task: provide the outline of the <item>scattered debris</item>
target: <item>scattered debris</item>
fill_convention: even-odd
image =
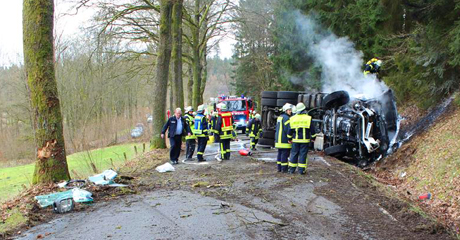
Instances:
[[[220,207],[221,208],[231,207],[231,205],[229,203],[225,202],[221,202]]]
[[[419,200],[430,200],[432,196],[431,193],[426,193],[426,194],[419,196]]]
[[[115,171],[111,170],[106,170],[100,174],[98,174],[88,178],[91,182],[97,185],[107,185],[115,183],[112,181],[116,178],[117,174]]]
[[[400,174],[400,178],[404,178],[407,174],[407,172],[403,172]]]
[[[239,154],[242,156],[251,156],[252,154],[253,153],[249,150],[245,149],[241,149],[240,151],[239,149]]]
[[[186,215],[181,215],[180,218],[187,218],[193,216],[190,214]]]
[[[77,202],[78,203],[85,203],[92,202],[93,200],[92,195],[90,192],[78,188],[74,188],[74,189],[62,192],[53,193],[46,195],[35,196],[35,198],[40,206],[40,207],[45,208],[49,206],[52,206],[56,200],[73,199],[73,201]]]
[[[207,182],[198,182],[192,185],[193,188],[205,187],[209,186],[209,183]]]
[[[156,168],[155,170],[161,173],[167,172],[171,172],[176,170],[175,169],[169,162],[167,163],[166,163],[157,167]]]

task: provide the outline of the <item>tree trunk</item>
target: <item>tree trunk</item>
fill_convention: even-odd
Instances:
[[[207,47],[205,43],[203,54],[202,61],[202,79],[200,89],[201,102],[204,102],[204,92],[206,87],[208,71],[207,73]]]
[[[184,109],[184,96],[182,72],[182,16],[183,0],[175,0],[172,11],[172,45],[173,43],[172,50],[173,72],[173,76],[174,95],[175,93],[174,100],[175,98],[174,106]]]
[[[187,93],[187,102],[188,106],[191,106],[193,102],[193,75],[192,64],[188,64],[188,76]]]
[[[195,0],[195,23],[198,26],[191,28],[192,40],[192,45],[193,43],[192,50],[193,54],[192,58],[193,78],[194,78],[193,85],[193,90],[192,105],[194,109],[198,109],[197,108],[201,101],[201,97],[200,95],[201,91],[200,86],[201,88],[201,69],[200,46],[200,29],[198,25],[200,21],[200,0]]]
[[[35,140],[37,156],[34,174],[32,181],[34,184],[41,183],[47,183],[70,179],[66,157],[63,129],[63,125],[54,66],[53,24],[54,18],[54,0],[23,0],[23,35],[24,61],[25,65],[27,82],[30,90],[31,106],[33,110],[33,123],[35,134]]]
[[[154,87],[153,102],[152,106],[154,119],[152,129],[153,134],[150,143],[151,149],[164,148],[166,147],[165,142],[160,136],[166,114],[165,109],[169,70],[171,54],[171,45],[169,44],[171,37],[171,24],[172,0],[160,0],[160,30],[157,56],[156,77],[154,80]]]

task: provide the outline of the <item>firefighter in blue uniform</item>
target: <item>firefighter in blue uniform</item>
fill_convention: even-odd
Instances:
[[[278,150],[277,162],[278,172],[288,173],[288,161],[292,146],[288,137],[290,130],[290,119],[292,115],[292,111],[293,105],[286,103],[283,107],[283,113],[277,118],[277,122],[275,136],[275,146]]]
[[[296,115],[290,118],[290,130],[288,136],[292,143],[292,147],[289,164],[289,173],[294,174],[296,169],[298,169],[299,174],[305,174],[307,166],[307,156],[311,140],[311,131],[310,127],[312,118],[307,114],[305,105],[302,103],[298,103],[296,107],[297,113]]]
[[[208,122],[206,117],[204,114],[204,105],[200,105],[197,110],[197,114],[194,119],[194,123],[193,134],[196,135],[198,141],[197,154],[198,162],[202,162],[205,161],[203,157],[206,147],[208,139],[209,141],[208,132]]]
[[[252,150],[256,150],[256,146],[260,137],[260,135],[262,132],[261,118],[260,114],[257,114],[249,121],[248,126],[248,132],[250,139],[251,148]]]
[[[191,160],[193,156],[196,146],[196,141],[197,137],[192,133],[192,135],[188,136],[188,135],[185,137],[186,141],[186,160]],[[184,117],[185,117],[186,120],[188,125],[189,125],[190,129],[194,129],[194,120],[193,109],[190,105],[189,107],[185,108],[186,113]]]

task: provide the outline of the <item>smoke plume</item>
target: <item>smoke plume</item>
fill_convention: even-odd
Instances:
[[[335,91],[342,90],[348,91],[351,96],[362,96],[366,98],[374,98],[379,96],[388,88],[383,82],[379,82],[376,77],[371,74],[364,76],[362,68],[364,64],[363,53],[355,49],[354,43],[347,37],[339,37],[330,31],[321,26],[312,14],[306,16],[299,11],[295,11],[294,14],[295,23],[300,37],[299,41],[308,48],[307,55],[313,59],[314,64],[321,67],[321,73],[322,91],[328,93]]]

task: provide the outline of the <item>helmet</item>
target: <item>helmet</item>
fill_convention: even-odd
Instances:
[[[382,65],[382,61],[381,60],[377,60],[375,63],[376,65],[380,67]]]
[[[295,105],[292,105],[292,114],[296,114],[297,113],[297,109]]]
[[[212,113],[212,117],[213,115],[214,117],[218,116],[218,112],[216,111]]]
[[[261,120],[261,115],[260,114],[256,114],[255,117],[256,119]]]
[[[292,110],[293,105],[292,105],[288,103],[287,103],[283,106],[282,111],[285,112],[290,109]]]
[[[297,104],[296,109],[297,112],[301,112],[306,109],[306,105],[305,107],[304,103],[301,102]]]
[[[199,113],[203,113],[205,109],[204,105],[199,105],[198,108],[197,112]]]
[[[187,113],[191,111],[193,112],[193,107],[191,106],[189,106],[185,108],[185,112],[187,112]]]

